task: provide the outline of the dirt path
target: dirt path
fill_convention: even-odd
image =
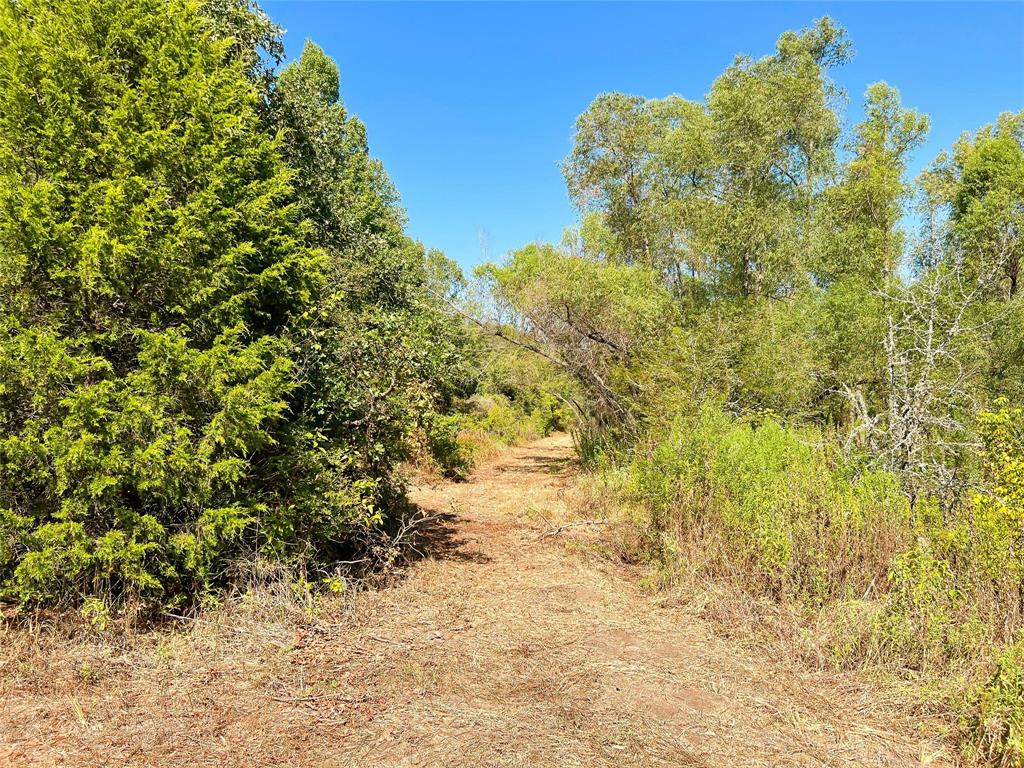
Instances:
[[[418,489],[414,497],[424,509],[456,512],[446,524],[448,543],[435,559],[422,563],[400,589],[377,594],[362,618],[368,627],[388,626],[388,654],[373,665],[377,678],[406,677],[417,693],[347,739],[351,755],[366,765],[663,766],[912,766],[927,761],[930,751],[891,731],[873,717],[861,691],[822,689],[813,678],[777,668],[765,659],[753,658],[718,639],[691,617],[655,607],[653,598],[600,560],[576,555],[551,538],[540,540],[545,524],[530,509],[556,513],[572,447],[563,435],[518,448],[465,483]]]
[[[513,450],[465,483],[416,488],[414,500],[441,516],[428,541],[430,553],[397,586],[360,596],[354,611],[342,621],[313,620],[276,632],[241,623],[237,641],[228,641],[221,626],[199,650],[128,655],[120,667],[110,655],[96,661],[108,681],[64,691],[55,684],[6,688],[0,719],[0,765],[552,766],[871,766],[945,765],[932,749],[909,736],[909,726],[872,707],[870,692],[852,682],[797,673],[717,638],[708,627],[677,610],[663,608],[616,567],[564,545],[564,537],[541,537],[546,525],[538,513],[557,514],[568,479],[570,444],[560,435]],[[229,661],[225,642],[238,642]]]

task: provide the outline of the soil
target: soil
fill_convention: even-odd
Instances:
[[[665,605],[626,568],[594,553],[588,522],[569,518],[565,499],[575,474],[569,438],[556,436],[507,451],[464,482],[426,483],[412,489],[412,499],[433,517],[416,546],[424,553],[393,586],[361,593],[338,612],[310,616],[262,605],[228,612],[187,630],[149,632],[131,642],[91,637],[56,641],[43,630],[7,629],[0,638],[0,766],[617,766],[910,766],[950,764],[939,747],[880,691],[860,677],[808,672],[747,644],[739,644],[683,609]]]

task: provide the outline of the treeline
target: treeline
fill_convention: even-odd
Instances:
[[[559,245],[535,244],[480,272],[510,327],[574,380],[579,454],[598,469],[634,522],[623,554],[657,563],[664,581],[721,579],[758,599],[784,605],[813,626],[815,663],[843,667],[876,663],[933,682],[933,696],[955,706],[967,750],[996,764],[1020,766],[1024,749],[1024,305],[1020,291],[1024,214],[1024,113],[1000,115],[993,124],[962,138],[912,183],[905,178],[909,158],[928,133],[928,118],[902,104],[897,90],[881,82],[867,88],[861,122],[847,128],[841,110],[844,97],[828,74],[853,55],[845,31],[825,18],[808,29],[781,35],[774,53],[761,59],[738,57],[700,101],[604,93],[580,116],[564,175],[583,218]]]
[[[418,448],[451,460],[455,402],[474,392],[480,379],[467,329],[448,315],[443,302],[462,279],[453,263],[408,238],[392,182],[367,150],[366,129],[340,102],[338,67],[312,43],[293,64],[278,69],[283,52],[278,29],[246,0],[3,0],[0,4],[0,598],[25,605],[87,602],[92,611],[136,605],[148,610],[180,609],[215,596],[241,563],[262,557],[320,567],[348,558],[370,530],[384,530],[403,508],[403,489],[395,467]]]

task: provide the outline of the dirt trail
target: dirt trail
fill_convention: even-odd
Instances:
[[[359,596],[351,615],[286,624],[230,622],[180,648],[164,638],[147,650],[91,650],[62,673],[34,669],[56,665],[55,650],[36,649],[0,665],[0,765],[307,766],[581,766],[888,766],[945,765],[934,749],[914,739],[909,725],[873,708],[871,691],[848,680],[799,673],[714,636],[709,627],[680,610],[662,607],[616,566],[566,545],[567,536],[544,536],[544,516],[559,515],[571,471],[569,441],[560,435],[512,450],[465,482],[414,488],[415,502],[440,516],[425,542],[428,552],[397,586]],[[83,682],[78,667],[88,661],[99,680]]]

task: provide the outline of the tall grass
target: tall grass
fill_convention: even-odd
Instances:
[[[951,711],[959,712],[965,749],[981,760],[1002,766],[1021,765],[1024,760],[1024,447],[1021,412],[1005,408],[982,417],[987,487],[946,510],[928,498],[911,505],[896,476],[844,456],[835,441],[818,428],[788,426],[769,419],[738,419],[710,406],[695,414],[681,417],[637,449],[620,484],[621,499],[641,533],[631,539],[660,565],[663,578],[670,581],[687,574],[725,581],[748,594],[780,603],[813,623],[825,647],[820,657],[839,667],[877,665],[941,683],[954,677],[967,683],[941,686]]]
[[[678,552],[686,552],[688,562],[713,575],[727,575],[751,591],[818,604],[834,599],[865,595],[884,579],[893,555],[910,543],[913,515],[896,478],[885,473],[867,472],[854,476],[815,431],[787,429],[769,420],[760,424],[741,422],[708,408],[692,419],[675,422],[665,436],[636,457],[631,467],[629,494],[650,513],[649,525],[674,534]]]

